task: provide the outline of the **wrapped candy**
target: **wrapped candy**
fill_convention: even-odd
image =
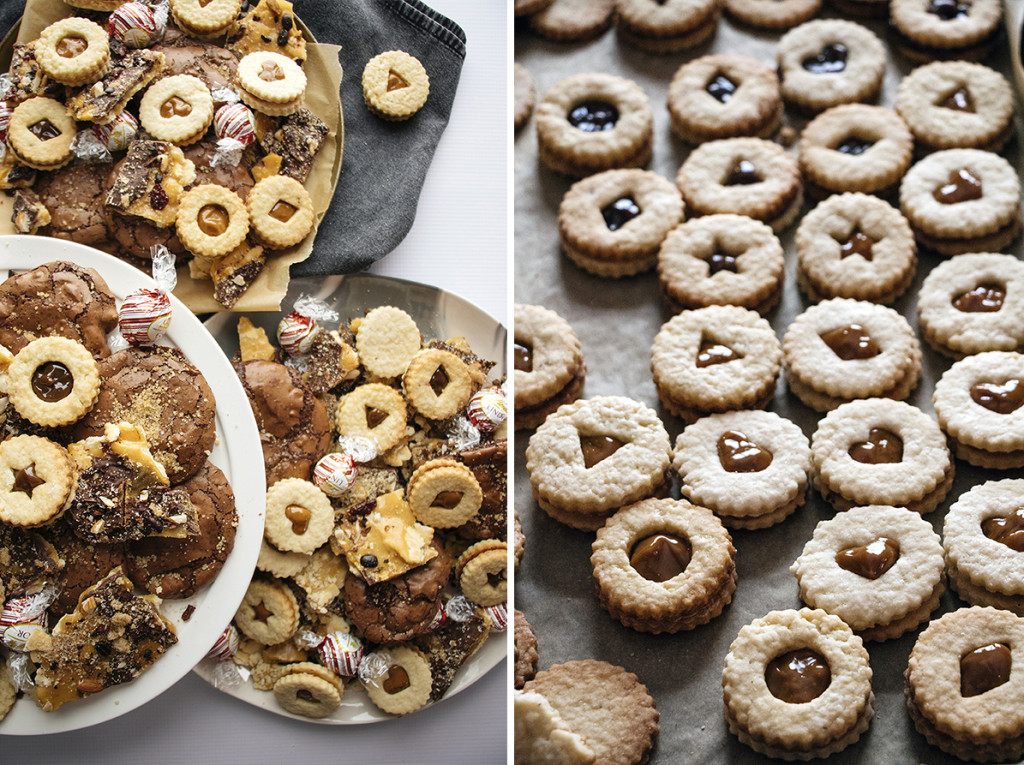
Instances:
[[[240,637],[237,629],[233,624],[229,624],[228,626],[207,653],[205,657],[218,662],[228,661],[232,660],[239,647]]]
[[[31,595],[26,595],[9,600],[4,604],[3,609],[0,613],[0,631],[15,625],[33,623],[46,626],[46,612],[49,604],[46,599]]]
[[[498,428],[507,418],[508,411],[505,393],[500,387],[488,387],[480,390],[471,398],[467,408],[467,415],[471,423],[482,432],[491,432]]]
[[[339,436],[337,440],[338,450],[343,453],[349,455],[357,463],[363,463],[370,462],[378,456],[378,450],[375,442],[370,439],[359,436]]]
[[[71,149],[77,159],[92,163],[108,163],[112,161],[111,153],[91,129],[86,128],[77,132],[71,143]]]
[[[337,631],[328,634],[317,648],[319,658],[321,664],[339,675],[348,677],[356,675],[359,669],[365,653],[363,645],[359,638],[349,632]]]
[[[165,247],[158,245],[153,247],[153,276],[158,288],[141,288],[130,293],[126,296],[119,310],[118,326],[125,340],[134,346],[155,344],[163,335],[170,325],[172,310],[169,294],[176,284],[176,273],[174,267],[175,256]]]
[[[125,150],[137,134],[139,127],[138,120],[127,111],[123,111],[108,123],[103,125],[93,125],[91,129],[96,138],[111,152]]]
[[[23,653],[27,651],[27,644],[34,634],[38,632],[42,633],[46,633],[47,629],[43,625],[34,622],[28,623],[11,625],[3,630],[2,641],[5,646],[11,650]]]
[[[447,620],[447,616],[445,604],[442,603],[427,628],[426,632],[432,632],[442,625]]]
[[[10,118],[13,113],[15,104],[12,101],[4,100],[0,102],[0,141],[4,141],[7,136],[9,126]]]
[[[359,665],[357,674],[361,682],[365,685],[370,685],[377,686],[381,678],[385,676],[389,670],[391,665],[391,659],[390,655],[384,652],[373,652],[364,656]]]
[[[216,110],[214,117],[214,126],[216,134],[219,139],[232,139],[247,147],[256,139],[256,125],[255,118],[251,110],[241,102],[227,103]]]
[[[316,463],[313,473],[313,483],[330,497],[337,498],[346,493],[357,476],[357,466],[351,455],[343,453],[333,452],[324,456]]]
[[[464,622],[471,619],[476,609],[464,595],[458,595],[451,597],[445,606],[446,616],[456,622]]]
[[[108,19],[107,27],[109,36],[120,41],[130,48],[143,48],[148,46],[158,38],[158,26],[156,17],[153,11],[143,3],[132,1],[123,4],[114,10]]]
[[[310,317],[294,311],[282,318],[277,329],[277,338],[282,348],[290,355],[295,355],[307,353],[316,335],[319,331],[319,326],[316,320]]]
[[[491,620],[491,629],[499,632],[507,630],[508,619],[506,602],[495,605],[482,608]]]

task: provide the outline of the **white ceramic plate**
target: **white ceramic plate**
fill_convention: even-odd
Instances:
[[[403,280],[368,274],[352,274],[321,279],[307,278],[293,279],[282,307],[283,312],[245,313],[256,326],[263,327],[271,338],[275,337],[277,325],[282,315],[290,311],[296,297],[303,294],[316,295],[337,311],[342,321],[361,316],[366,310],[382,305],[395,305],[410,314],[426,339],[464,336],[479,357],[497,362],[490,376],[497,377],[505,373],[506,330],[492,317],[462,298],[434,287]],[[249,682],[224,686],[214,681],[214,662],[207,660],[195,667],[197,674],[232,696],[273,713],[303,721],[332,725],[344,725],[377,722],[394,718],[378,709],[356,683],[351,683],[344,692],[340,708],[331,716],[316,720],[291,714],[278,705],[271,692],[255,690]],[[507,652],[506,633],[493,632],[485,643],[460,669],[442,701],[467,688],[500,662]],[[238,351],[237,324],[239,314],[221,312],[208,319],[205,324],[229,357]]]
[[[233,487],[238,513],[238,523],[234,547],[216,579],[190,599],[163,601],[162,612],[177,628],[178,642],[137,679],[64,706],[52,713],[43,713],[31,699],[21,698],[0,725],[0,734],[25,735],[69,731],[109,720],[136,708],[163,692],[188,672],[202,658],[227,626],[251,579],[262,536],[265,499],[265,482],[261,451],[250,447],[258,441],[258,431],[245,394],[224,353],[196,317],[172,295],[172,321],[162,343],[179,347],[205,377],[215,395],[217,440],[209,460],[223,471]],[[88,247],[51,238],[28,236],[0,236],[0,280],[11,271],[27,270],[52,260],[65,260],[98,270],[119,301],[136,288],[155,286],[151,278],[126,263]],[[181,619],[181,614],[189,604],[196,608],[188,622]]]

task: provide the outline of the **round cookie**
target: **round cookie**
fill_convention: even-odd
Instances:
[[[268,486],[281,479],[293,477],[309,480],[315,463],[327,450],[331,440],[330,423],[326,407],[310,390],[296,370],[273,361],[252,360],[234,363],[234,367],[248,396],[260,433]]]
[[[661,54],[671,54],[699,45],[715,33],[720,15],[718,0],[616,0],[616,33],[622,42],[650,53]]]
[[[194,475],[180,486],[187,492],[197,515],[200,533],[182,539],[168,538],[149,538],[131,542],[126,551],[126,568],[132,580],[152,593],[164,598],[188,598],[214,577],[220,570],[233,547],[237,523],[237,515],[233,491],[222,471],[207,461]]]
[[[110,354],[105,337],[117,324],[117,311],[113,294],[101,276],[94,270],[63,261],[53,261],[11,276],[0,285],[0,344],[15,354],[39,336],[49,335],[64,337],[81,342],[96,358],[103,358]]]
[[[369,373],[375,376],[389,379],[403,375],[412,359],[419,353],[422,340],[421,334],[415,322],[405,311],[393,306],[378,306],[367,313],[353,329],[360,362]]]
[[[75,120],[67,114],[63,103],[44,97],[32,97],[16,106],[9,119],[7,138],[7,147],[20,163],[37,170],[55,170],[69,163],[75,157],[71,145],[76,133]]]
[[[919,144],[928,149],[975,148],[998,152],[1013,135],[1014,95],[1012,86],[1002,74],[981,64],[964,61],[936,61],[914,69],[900,83],[894,108],[903,117]]]
[[[108,214],[104,205],[97,204],[96,200],[103,199],[107,191],[104,174],[97,172],[96,164],[77,158],[55,172],[41,173],[34,188],[42,203],[50,213],[51,219],[49,227],[45,230],[50,236],[104,249],[109,248]]]
[[[536,103],[536,90],[533,79],[528,70],[520,62],[515,62],[513,72],[514,77],[513,90],[513,125],[516,130],[522,127],[529,119]]]
[[[854,22],[837,19],[822,19],[807,22],[790,30],[778,41],[777,56],[781,79],[781,90],[784,99],[805,110],[818,111],[843,103],[868,100],[880,90],[886,67],[886,54],[884,45],[872,31]]]
[[[242,57],[237,68],[237,88],[242,101],[255,110],[271,116],[286,116],[295,112],[302,106],[307,83],[306,75],[299,64],[281,53],[270,51],[254,51]],[[391,69],[403,90],[411,86],[402,76],[412,80],[402,61],[394,60]],[[394,100],[389,100],[386,107],[393,110],[396,105]],[[388,94],[392,89],[392,78],[390,76],[387,84]],[[371,60],[367,67],[367,72],[375,61]],[[393,71],[401,70],[402,74]]]
[[[615,0],[555,0],[546,8],[530,16],[529,23],[532,31],[543,37],[560,42],[578,42],[598,36],[611,26],[614,19]]]
[[[295,179],[284,175],[273,175],[262,179],[254,185],[245,200],[249,215],[252,238],[269,249],[277,250],[289,248],[301,242],[312,230],[315,216],[311,197],[302,184]]]
[[[800,172],[796,162],[778,144],[758,138],[740,137],[705,142],[692,151],[679,169],[676,180],[689,210],[700,215],[727,213],[743,215],[765,222],[777,232],[788,226],[798,215],[802,201],[802,188]]]
[[[524,16],[539,12],[552,4],[553,0],[514,0],[513,5],[513,13],[515,17]]]
[[[522,612],[515,608],[513,617],[514,633],[514,685],[515,689],[521,689],[526,682],[535,676],[539,659],[537,650],[538,646],[536,636],[533,629]]]
[[[425,104],[429,95],[429,77],[422,63],[410,54],[400,50],[393,50],[378,54],[367,62],[362,73],[362,86],[365,103],[370,112],[383,119],[391,121],[403,121],[415,115]],[[244,66],[240,65],[240,78],[244,73]]]
[[[96,404],[88,414],[73,427],[72,437],[78,440],[103,434],[106,423],[129,422],[142,428],[154,457],[165,469],[172,485],[186,480],[202,467],[213,448],[216,435],[215,398],[202,373],[186,359],[180,351],[169,349],[148,351],[130,347],[114,354],[98,363],[102,383]]]
[[[6,371],[6,392],[10,403],[20,416],[34,424],[46,427],[67,426],[78,420],[92,408],[97,400],[100,384],[97,362],[87,348],[79,342],[68,338],[47,336],[35,339],[15,354]]]
[[[667,100],[673,131],[685,141],[696,144],[709,140],[741,136],[769,137],[777,130],[783,112],[777,73],[756,59],[734,54],[714,54],[700,57],[684,64],[677,70],[670,83]]]
[[[539,156],[542,162],[553,170],[572,176],[579,177],[609,169],[624,167],[642,167],[649,162],[652,150],[653,116],[647,95],[637,84],[630,80],[602,73],[583,73],[563,79],[549,89],[534,112],[537,135]]]
[[[109,54],[108,38],[104,27],[81,17],[69,17],[56,21],[43,29],[34,48],[37,61],[44,75],[66,86],[81,86],[99,79],[106,71]]]
[[[311,482],[297,478],[287,478],[276,482],[268,488],[266,502],[265,537],[279,551],[311,554],[327,542],[334,528],[334,512],[327,495]]]
[[[64,447],[41,436],[19,435],[0,442],[0,522],[23,528],[47,525],[60,517],[70,505],[74,497],[77,480],[77,468],[73,458]]]
[[[430,700],[433,678],[431,663],[426,655],[418,648],[411,646],[395,646],[378,655],[385,656],[388,666],[381,676],[374,679],[362,678],[364,687],[370,700],[381,709],[391,714],[400,715],[416,711]]]
[[[733,19],[754,27],[769,29],[787,29],[809,20],[817,13],[821,6],[821,0],[724,0],[724,9]]]
[[[919,61],[938,59],[978,60],[986,56],[995,46],[1000,30],[1003,13],[1000,0],[930,0],[926,3],[919,0],[890,0],[890,24],[897,48],[910,58]]]
[[[373,642],[387,645],[406,641],[424,633],[428,630],[441,605],[444,589],[448,582],[452,568],[451,559],[438,538],[431,543],[438,554],[426,563],[391,579],[370,585],[359,577],[351,574],[346,577],[343,592],[346,617],[359,635]]]
[[[561,247],[567,256],[583,269],[598,276],[613,277],[630,276],[650,269],[655,265],[659,248],[665,237],[683,218],[684,206],[680,192],[670,181],[655,173],[639,169],[613,169],[593,175],[576,182],[565,194],[559,208],[558,228]]]
[[[578,337],[566,320],[553,311],[542,307],[517,303],[514,307],[514,337],[513,341],[515,430],[535,428],[560,406],[576,400],[582,391],[586,374],[586,368]]]

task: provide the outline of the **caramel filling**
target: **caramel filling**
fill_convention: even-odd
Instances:
[[[961,87],[939,102],[938,106],[956,111],[975,113],[976,111],[970,93],[966,87]]]
[[[705,338],[702,338],[695,365],[699,368],[705,368],[717,364],[726,363],[742,357],[732,349],[725,345]]]
[[[533,372],[533,349],[530,343],[514,340],[513,346],[514,362],[514,369],[526,372]]]
[[[449,490],[440,492],[436,495],[431,505],[449,510],[455,508],[461,501],[463,497],[463,492]]]
[[[580,435],[580,445],[585,467],[589,469],[612,455],[626,443],[611,436],[584,436]]]
[[[1024,385],[1020,379],[1013,378],[1002,384],[992,383],[980,383],[973,386],[970,390],[970,395],[973,401],[983,407],[998,414],[1009,414],[1024,405]]]
[[[960,661],[960,689],[962,697],[970,697],[982,694],[1002,685],[1008,681],[1012,665],[1012,656],[1009,647],[1002,643],[992,643],[977,648],[963,655]]]
[[[692,547],[687,539],[668,534],[659,533],[644,538],[637,542],[630,553],[629,561],[631,566],[645,579],[656,582],[664,582],[684,572],[692,557]]]
[[[886,429],[880,428],[872,428],[866,441],[857,442],[851,445],[848,452],[852,459],[862,464],[885,464],[901,462],[903,454],[903,441],[898,435]]]
[[[280,66],[276,63],[267,61],[263,63],[258,74],[259,78],[267,82],[273,82],[285,79],[286,75]]]
[[[394,92],[392,91],[403,89],[409,86],[409,84],[403,77],[393,70],[389,70],[388,80],[386,88],[386,92]]]
[[[197,218],[197,223],[201,231],[205,234],[212,237],[216,237],[221,235],[228,230],[230,219],[228,211],[222,206],[218,204],[206,204],[199,210]]]
[[[298,208],[283,200],[278,200],[271,208],[268,213],[269,216],[283,223],[287,223],[296,212]]]
[[[855,229],[846,240],[838,240],[840,245],[840,259],[855,255],[859,255],[869,262],[873,259],[873,248],[874,240],[864,234],[859,229]]]
[[[783,653],[770,661],[765,670],[765,680],[768,688],[772,695],[783,701],[796,704],[809,702],[821,695],[829,686],[831,679],[830,667],[825,657],[811,649],[804,648]]]
[[[838,566],[846,570],[870,580],[877,579],[894,566],[899,558],[899,542],[882,536],[866,545],[850,547],[836,553],[835,559]]]
[[[389,669],[382,683],[383,690],[389,694],[396,694],[410,687],[410,680],[408,675],[404,668],[399,665],[392,665]]]
[[[163,118],[182,117],[187,116],[192,112],[192,108],[191,104],[177,96],[172,96],[160,106],[160,114]]]
[[[272,611],[269,610],[261,600],[260,602],[253,607],[253,615],[256,620],[266,623],[272,615]]]
[[[969,313],[982,312],[996,312],[1001,309],[1006,295],[1005,288],[1001,285],[993,283],[985,283],[955,297],[952,302],[953,306],[960,311]]]
[[[718,72],[714,76],[707,84],[705,88],[706,92],[722,104],[727,103],[735,93],[738,85],[722,72]]]
[[[62,134],[61,130],[46,118],[34,123],[27,129],[41,141],[44,142],[58,137]]]
[[[722,184],[726,186],[739,185],[748,185],[762,182],[763,178],[758,171],[754,163],[745,159],[741,159],[732,168],[724,180]]]
[[[432,375],[429,381],[429,385],[436,396],[440,396],[445,389],[449,385],[450,377],[443,366],[439,366]]]
[[[286,518],[291,522],[293,534],[301,536],[307,532],[312,515],[311,511],[307,508],[296,505],[288,505],[284,512]]]
[[[1008,515],[1003,517],[990,517],[981,522],[981,528],[984,535],[990,539],[1001,543],[1017,552],[1024,552],[1024,506],[1020,506]]]
[[[58,402],[70,395],[74,386],[74,379],[69,369],[60,362],[48,361],[41,364],[34,370],[31,381],[31,386],[34,393],[40,400],[50,403]]]
[[[76,57],[88,49],[88,43],[84,38],[77,36],[68,36],[61,39],[57,44],[55,49],[58,56],[69,59]]]
[[[979,199],[983,196],[982,185],[982,180],[965,167],[957,170],[951,171],[948,182],[934,190],[933,196],[940,204],[952,204]]]
[[[31,499],[35,488],[45,483],[45,480],[39,477],[35,471],[34,463],[14,472],[14,483],[12,489],[13,492],[20,492],[25,493]]]
[[[879,354],[880,350],[877,344],[860,324],[852,324],[827,331],[819,335],[825,343],[841,360],[861,360],[871,358]]]
[[[845,70],[849,50],[843,43],[830,43],[822,47],[817,55],[805,59],[800,63],[804,69],[815,74],[839,73]]]
[[[388,417],[388,413],[375,407],[365,406],[365,416],[368,428],[373,429],[379,426]]]
[[[719,438],[717,444],[717,449],[720,462],[727,472],[739,472],[743,473],[763,471],[771,464],[773,457],[771,452],[764,449],[748,439],[742,432],[729,430],[724,432]]]
[[[628,195],[617,199],[601,209],[602,216],[609,231],[616,231],[641,213],[641,209],[632,196]]]

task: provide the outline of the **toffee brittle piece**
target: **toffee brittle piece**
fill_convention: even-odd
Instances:
[[[33,96],[59,96],[63,90],[62,86],[45,75],[37,62],[35,52],[35,42],[30,43],[14,43],[10,68],[8,72],[11,85],[7,95],[8,100],[19,103]]]
[[[436,701],[442,698],[451,686],[457,671],[483,644],[489,636],[490,626],[487,618],[481,608],[472,608],[471,612],[461,619],[447,618],[436,629],[425,635],[415,639],[414,643],[425,655],[430,664],[432,681],[430,699]]]
[[[281,155],[280,174],[289,176],[304,184],[308,177],[314,160],[329,132],[328,126],[308,108],[301,108],[284,119],[277,119],[261,115],[257,115],[257,140],[265,153]]]
[[[113,56],[107,72],[102,78],[79,91],[68,99],[67,104],[70,113],[76,120],[93,122],[97,124],[107,124],[120,114],[134,95],[163,72],[165,59],[163,53],[143,48]],[[112,52],[117,51],[117,46],[112,46]]]
[[[195,180],[195,165],[185,158],[180,148],[168,142],[148,139],[136,139],[129,147],[127,155],[116,176],[106,198],[106,206],[124,215],[143,217],[162,227],[170,226],[174,222],[180,197],[184,188]]]

